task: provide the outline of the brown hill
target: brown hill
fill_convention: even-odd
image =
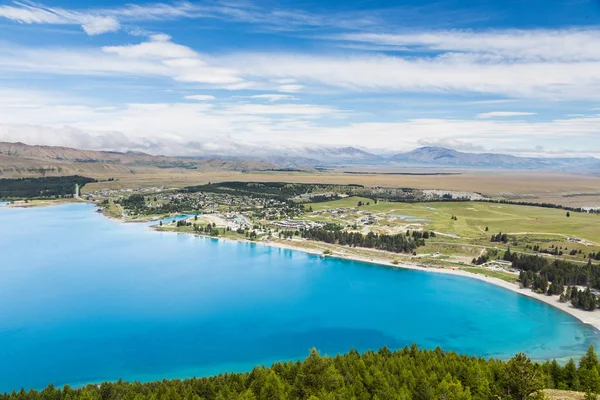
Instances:
[[[0,142],[0,177],[39,176],[73,175],[75,174],[94,177],[99,176],[130,174],[149,172],[166,169],[177,170],[216,171],[256,171],[281,169],[278,165],[264,162],[234,161],[214,159],[200,160],[189,158],[154,156],[142,153],[125,153],[102,151],[83,150],[64,147],[28,145],[21,143],[14,143]]]

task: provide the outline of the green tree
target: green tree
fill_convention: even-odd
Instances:
[[[595,352],[595,349],[593,345],[590,345],[585,355],[581,357],[579,364],[579,368],[584,368],[589,369],[598,368],[599,364],[597,356]]]
[[[426,379],[420,378],[417,382],[415,389],[414,387],[413,398],[415,400],[431,400],[434,398],[434,394],[430,384]]]
[[[343,377],[335,370],[331,357],[321,357],[318,351],[313,348],[310,354],[305,360],[300,369],[294,381],[294,391],[295,395],[301,398],[306,398],[312,395],[318,395],[322,389],[329,391],[336,391],[342,387],[343,383]]]
[[[273,370],[269,370],[266,376],[264,385],[262,387],[260,393],[260,400],[282,400],[287,398],[285,385],[278,376]]]
[[[579,380],[576,366],[573,360],[569,360],[563,369],[564,383],[567,388],[571,390],[575,390],[575,391],[579,390]]]
[[[461,383],[458,379],[454,378],[448,372],[437,388],[437,394],[436,398],[440,400],[471,400],[471,394],[469,389],[464,389]]]
[[[505,368],[505,379],[504,383],[505,395],[510,398],[516,400],[524,400],[532,396],[537,397],[543,395],[544,382],[541,369],[538,364],[534,364],[524,353],[519,353],[508,361]]]

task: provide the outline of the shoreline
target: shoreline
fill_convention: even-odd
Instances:
[[[522,288],[518,285],[494,277],[490,277],[480,274],[467,272],[462,270],[439,267],[421,267],[415,264],[403,262],[394,264],[388,260],[375,258],[370,258],[353,255],[334,253],[325,256],[383,266],[395,268],[400,268],[425,272],[460,276],[479,280],[513,292],[517,294],[537,300],[568,314],[577,319],[583,323],[591,326],[600,332],[600,312],[588,311],[578,309],[574,307],[569,303],[560,303],[558,300],[559,296],[555,295],[538,294],[527,288]],[[255,242],[276,247],[292,250],[303,251],[310,254],[321,255],[321,253],[311,249],[305,249],[299,246],[288,245],[276,242]]]
[[[600,311],[586,311],[575,308],[569,303],[560,303],[556,295],[539,294],[527,289],[523,289],[519,285],[505,281],[501,279],[455,269],[440,267],[422,267],[416,264],[406,262],[392,263],[389,259],[380,257],[367,257],[340,253],[338,248],[334,249],[331,254],[324,255],[322,251],[305,247],[291,243],[282,243],[278,241],[253,241],[242,238],[214,237],[193,232],[180,232],[169,230],[159,230],[156,225],[149,225],[150,229],[157,232],[193,235],[212,239],[233,241],[240,243],[252,243],[284,249],[298,251],[323,257],[331,257],[381,266],[413,270],[425,272],[460,276],[478,280],[533,299],[542,302],[575,318],[581,322],[591,326],[600,333]],[[102,212],[98,212],[99,205],[95,205],[98,213],[110,220],[126,224],[135,223],[146,223],[160,220],[160,218],[145,218],[137,220],[126,220],[108,215]],[[37,204],[25,206],[10,204],[6,207],[24,208],[79,203],[91,203],[85,202],[58,202],[54,204]],[[388,255],[393,258],[393,252]],[[294,242],[289,240],[286,242]]]
[[[331,254],[324,255],[321,251],[287,243],[283,243],[276,241],[254,241],[243,239],[237,239],[225,237],[214,237],[202,234],[190,232],[180,232],[168,230],[158,230],[153,225],[149,228],[157,232],[183,234],[191,235],[213,239],[230,241],[242,243],[253,243],[287,250],[300,251],[309,254],[324,257],[329,257],[365,263],[380,266],[406,269],[425,272],[451,275],[464,277],[478,280],[512,292],[544,303],[558,310],[568,314],[583,323],[589,325],[600,333],[600,311],[592,312],[578,309],[572,306],[569,302],[561,304],[558,300],[559,296],[555,295],[538,294],[527,288],[522,288],[516,284],[505,281],[501,279],[455,269],[440,267],[422,267],[418,265],[405,262],[401,262],[394,264],[388,259],[373,257],[365,257],[356,255],[342,254],[333,250]]]

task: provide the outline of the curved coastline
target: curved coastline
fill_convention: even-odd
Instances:
[[[270,241],[261,241],[257,242],[248,240],[209,236],[196,233],[168,231],[159,231],[151,226],[152,229],[158,232],[192,235],[213,239],[231,241],[243,243],[251,243],[295,251],[300,251],[309,254],[342,259],[387,267],[407,269],[431,273],[445,274],[465,277],[485,282],[544,303],[572,316],[581,322],[590,326],[600,333],[600,312],[591,312],[575,308],[569,303],[562,303],[557,300],[559,296],[553,295],[539,294],[530,290],[508,282],[501,279],[449,268],[433,267],[421,267],[420,265],[403,262],[394,265],[389,259],[364,257],[353,255],[343,254],[334,251],[330,254],[324,255],[319,251],[299,246],[294,246],[292,241],[285,243]]]
[[[47,237],[48,253],[58,260],[74,257],[63,269],[30,268],[38,278],[26,282],[20,263],[36,265],[37,257],[18,250],[8,253],[7,282],[23,282],[28,287],[45,287],[50,276],[62,285],[54,291],[61,294],[54,303],[40,290],[34,290],[34,308],[14,309],[15,318],[6,318],[5,326],[26,326],[43,335],[13,335],[4,331],[3,342],[15,349],[31,349],[32,361],[41,354],[37,373],[26,379],[18,375],[22,372],[5,364],[0,386],[21,382],[28,387],[41,387],[48,379],[67,383],[112,380],[120,376],[152,380],[163,376],[183,377],[201,370],[203,375],[303,356],[302,350],[315,344],[327,354],[336,354],[356,346],[363,350],[387,344],[396,348],[415,342],[430,349],[438,346],[464,354],[506,359],[523,350],[534,360],[579,358],[589,343],[599,343],[597,328],[540,303],[495,288],[506,284],[466,272],[411,265],[413,259],[399,265],[391,264],[393,253],[353,250],[297,240],[250,241],[234,234],[219,242],[205,235],[177,235],[177,229],[167,229],[164,236],[152,231],[149,223],[133,224],[104,219],[90,203],[49,210],[29,211],[7,210],[5,224],[24,222],[23,237],[6,232],[4,238],[27,247],[27,239],[39,234],[26,227],[39,221],[39,233]],[[71,360],[71,365],[87,362],[88,351],[98,361],[82,371],[73,367],[49,377],[45,363],[57,359]],[[451,274],[487,281],[496,287],[458,277],[429,275],[388,268],[392,267]],[[7,295],[19,298],[23,291],[13,284]],[[153,369],[147,370],[148,360],[138,355],[153,354]],[[247,343],[237,341],[239,329],[245,332]],[[60,350],[65,338],[73,340],[73,346]],[[334,252],[331,259],[324,259],[322,252],[328,248]],[[115,251],[101,252],[106,245],[115,245]],[[92,291],[85,283],[92,279],[97,283]],[[52,326],[38,318],[42,310]],[[268,344],[258,358],[255,349]],[[213,359],[213,347],[224,351]],[[183,354],[184,358],[171,358],[171,354]],[[99,255],[85,260],[87,254]]]
[[[446,274],[465,277],[485,282],[544,303],[572,316],[581,322],[590,326],[600,333],[600,312],[592,312],[581,310],[571,306],[570,303],[560,303],[557,296],[551,296],[536,293],[528,289],[524,289],[515,284],[510,283],[500,279],[455,269],[438,267],[425,267],[405,262],[394,264],[388,258],[379,257],[363,257],[356,255],[343,254],[338,251],[334,251],[326,256],[336,258],[395,268],[400,268],[432,273]],[[315,255],[323,256],[322,252],[299,245],[294,240],[283,243],[275,241],[254,241],[221,237],[213,237],[196,233],[168,231],[160,231],[150,223],[159,221],[161,218],[146,219],[138,221],[127,221],[101,213],[104,217],[116,222],[125,223],[137,223],[149,225],[151,229],[158,232],[192,235],[214,239],[257,244],[302,252]],[[45,206],[52,206],[61,204],[45,204]],[[97,209],[97,205],[86,203]],[[9,207],[17,205],[10,204]]]
[[[385,259],[369,258],[351,255],[337,254],[335,252],[325,257],[332,257],[355,261],[389,267],[415,270],[424,272],[445,274],[465,277],[482,281],[547,304],[574,317],[583,323],[592,326],[596,331],[600,332],[600,312],[592,312],[581,310],[571,306],[570,303],[560,303],[556,295],[539,294],[527,289],[521,288],[516,284],[512,284],[501,279],[463,271],[446,268],[430,267],[424,268],[415,264],[405,263],[394,264]],[[294,250],[320,255],[320,253],[309,249],[304,249],[298,246],[293,246],[272,242],[261,242],[265,245]]]

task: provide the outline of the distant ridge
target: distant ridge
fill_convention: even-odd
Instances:
[[[396,163],[413,163],[429,165],[464,167],[473,167],[497,169],[553,170],[578,171],[600,171],[600,160],[592,157],[580,158],[549,158],[519,157],[511,155],[492,153],[467,153],[441,147],[432,147],[428,146],[419,148],[409,152],[397,154],[391,157],[391,160]]]
[[[225,170],[236,171],[273,170],[281,169],[281,165],[265,162],[240,160],[236,161],[216,158],[199,159],[161,156],[154,156],[139,152],[129,152],[125,153],[110,151],[101,151],[83,150],[65,147],[30,145],[18,142],[16,143],[0,142],[0,177],[52,175],[82,175],[91,176],[100,174],[121,173],[132,173],[169,168],[205,171]]]
[[[426,169],[445,168],[459,168],[506,170],[539,170],[593,173],[600,173],[600,160],[594,157],[576,158],[559,158],[525,157],[493,153],[468,153],[442,147],[426,146],[407,152],[390,155],[380,155],[361,149],[349,146],[337,147],[303,147],[285,148],[251,147],[237,146],[235,155],[223,154],[208,154],[192,157],[174,157],[148,154],[141,152],[124,152],[83,150],[65,147],[30,145],[19,143],[0,142],[0,176],[75,174],[134,173],[139,170],[174,168],[207,171],[223,170],[236,171],[310,171],[333,168],[352,169],[362,166],[369,167],[367,172],[377,172],[378,168],[389,170],[413,167]]]
[[[228,158],[233,160],[250,159],[257,161],[269,162],[288,167],[324,167],[328,168],[353,167],[361,165],[368,166],[375,168],[380,167],[391,168],[400,167],[445,168],[449,167],[512,170],[545,170],[600,173],[600,160],[592,157],[580,158],[562,158],[520,157],[511,155],[492,153],[468,153],[442,147],[425,146],[408,152],[391,155],[379,155],[353,147],[298,148],[292,149],[256,149],[246,152],[252,156],[233,156]]]

